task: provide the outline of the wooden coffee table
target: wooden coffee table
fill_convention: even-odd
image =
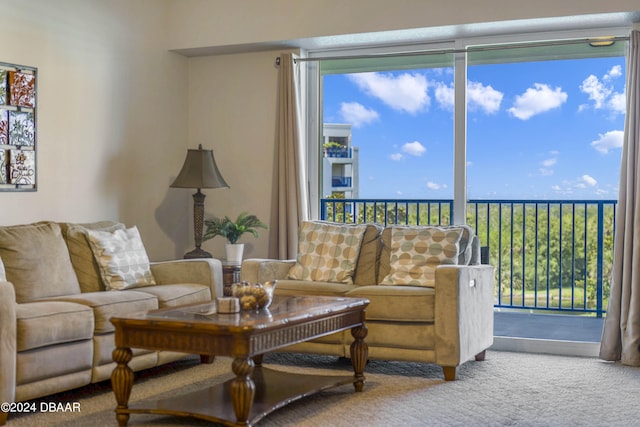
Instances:
[[[112,386],[117,402],[116,417],[120,427],[127,424],[130,414],[141,413],[164,414],[198,418],[232,426],[236,425],[251,426],[271,412],[295,400],[335,386],[353,383],[356,392],[362,391],[365,380],[364,371],[368,356],[368,347],[364,340],[367,334],[365,323],[365,310],[369,303],[368,299],[328,297],[276,297],[268,309],[230,314],[217,313],[215,302],[159,310],[110,319],[115,326],[115,349],[112,356],[117,365],[111,376]],[[132,357],[131,348],[178,351],[187,353],[200,354],[203,362],[212,362],[215,355],[233,357],[231,368],[236,377],[222,384],[214,384],[209,388],[153,402],[129,406],[128,402],[133,385],[134,375],[128,364]],[[261,365],[264,354],[286,346],[350,328],[354,340],[350,348],[354,376],[333,376],[303,375],[269,369]]]

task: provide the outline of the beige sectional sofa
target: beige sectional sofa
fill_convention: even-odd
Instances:
[[[222,295],[222,267],[220,261],[211,259],[185,260],[150,263],[136,228],[126,229],[123,224],[108,221],[88,224],[45,222],[0,228],[0,402],[19,402],[109,379],[113,369],[114,329],[109,319],[117,315],[209,300]],[[136,371],[173,361],[186,355],[178,353],[149,351],[136,349],[129,366]],[[0,413],[0,426],[6,422],[7,413]]]
[[[250,282],[277,280],[275,295],[325,295],[366,298],[370,300],[367,312],[369,358],[434,363],[441,366],[446,380],[455,380],[456,368],[470,359],[483,360],[485,351],[493,342],[494,268],[480,264],[480,243],[469,226],[439,227],[426,226],[416,227],[361,225],[332,224],[317,221],[304,223],[301,228],[297,260],[246,259],[242,264],[241,279]],[[348,357],[352,338],[348,330],[289,347],[285,351],[315,353]],[[362,235],[354,233],[355,227],[365,227]],[[353,246],[344,245],[351,240]],[[443,244],[442,236],[449,241]]]

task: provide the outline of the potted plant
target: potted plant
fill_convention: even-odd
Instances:
[[[324,157],[343,157],[339,154],[343,153],[346,148],[343,144],[334,141],[330,141],[323,144],[324,152]]]
[[[226,237],[227,243],[225,247],[227,261],[237,264],[241,263],[244,245],[237,243],[238,239],[245,233],[251,233],[254,237],[258,238],[258,228],[262,228],[267,229],[268,227],[254,215],[243,212],[238,215],[235,221],[226,216],[221,218],[215,217],[204,221],[206,228],[203,236],[203,240],[208,240],[218,236]]]

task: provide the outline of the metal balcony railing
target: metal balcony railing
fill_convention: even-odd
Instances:
[[[344,147],[334,147],[330,148],[325,148],[324,151],[324,157],[345,158],[351,158],[352,156],[352,152],[350,148]]]
[[[332,176],[332,186],[335,187],[351,187],[352,185],[352,177],[340,176]]]
[[[488,262],[495,267],[495,307],[528,310],[544,310],[575,314],[604,315],[609,296],[615,224],[616,200],[471,200],[467,202],[466,222],[474,228],[482,246],[488,248]],[[321,219],[338,222],[421,225],[449,225],[453,216],[453,200],[321,199]]]

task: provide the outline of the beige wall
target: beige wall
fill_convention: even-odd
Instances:
[[[168,30],[170,37],[170,47],[175,49],[211,46],[230,46],[314,37],[374,32],[381,31],[515,20],[632,11],[640,9],[637,0],[579,0],[569,1],[547,0],[308,0],[172,0],[172,10]]]
[[[167,51],[164,29],[166,25],[165,2],[156,0],[32,0],[26,1],[0,0],[0,61],[38,67],[38,73],[38,137],[38,191],[28,193],[0,192],[0,224],[6,225],[46,220],[87,222],[102,219],[120,220],[140,228],[145,244],[152,259],[168,259],[184,252],[191,228],[188,216],[191,200],[189,192],[167,188],[183,162],[187,146],[187,58]]]
[[[213,149],[217,164],[230,189],[217,189],[203,190],[207,195],[205,203],[206,216],[229,216],[234,218],[244,210],[254,214],[268,224],[270,216],[271,185],[274,171],[273,167],[276,112],[276,95],[278,71],[275,65],[275,59],[279,52],[262,52],[249,54],[222,55],[190,59],[189,64],[189,140],[204,147]],[[267,255],[268,241],[268,231],[262,230],[258,239],[246,234],[238,241],[245,244],[245,257],[263,257]],[[217,237],[204,243],[203,248],[224,259],[224,238]]]

